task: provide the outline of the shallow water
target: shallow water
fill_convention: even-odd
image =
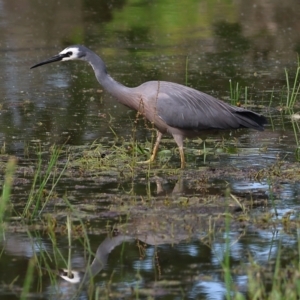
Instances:
[[[110,233],[112,228],[118,228],[113,238],[125,236],[124,242],[109,251],[107,265],[93,279],[103,298],[129,298],[136,290],[141,298],[151,297],[165,299],[224,299],[226,291],[222,264],[226,247],[226,236],[223,216],[227,209],[226,190],[243,201],[251,199],[260,203],[249,213],[255,218],[270,213],[272,219],[280,219],[291,211],[291,220],[298,220],[299,184],[297,146],[298,130],[294,131],[289,114],[280,110],[286,99],[282,92],[285,83],[285,67],[293,79],[297,64],[297,54],[300,50],[298,33],[300,28],[299,3],[295,0],[281,1],[176,1],[83,1],[43,2],[42,1],[0,1],[0,84],[1,100],[0,121],[1,181],[9,154],[18,157],[18,169],[12,199],[14,207],[2,240],[3,250],[0,260],[0,299],[19,299],[30,259],[35,256],[44,263],[42,254],[48,254],[54,274],[60,268],[65,268],[69,254],[65,226],[69,208],[66,198],[75,210],[70,214],[76,225],[83,221],[93,254]],[[70,44],[84,44],[99,54],[107,64],[108,72],[117,80],[128,86],[136,86],[148,80],[166,80],[188,85],[229,102],[230,94],[229,81],[242,87],[240,100],[242,104],[268,117],[269,122],[264,132],[242,130],[223,140],[222,137],[207,137],[205,155],[202,141],[198,139],[186,142],[187,168],[183,171],[178,170],[180,162],[178,152],[171,138],[164,137],[158,162],[150,167],[137,165],[128,152],[121,160],[115,149],[138,143],[142,148],[150,146],[153,136],[142,121],[134,125],[136,114],[118,103],[97,83],[91,68],[82,62],[59,63],[29,70],[30,66],[54,55]],[[283,260],[288,260],[297,243],[296,228],[286,228],[281,224],[274,227],[253,222],[235,222],[231,224],[229,235],[232,278],[235,290],[246,294],[248,288],[247,267],[252,259],[263,265],[272,265],[277,256],[279,242],[283,247]],[[66,152],[80,160],[93,143],[103,145],[104,160],[92,170],[81,165],[71,165],[61,179],[49,201],[40,216],[43,221],[35,220],[32,224],[20,225],[20,216],[31,188],[39,150],[43,152],[43,169],[47,167],[50,147],[54,145],[65,145]],[[28,299],[68,299],[76,295],[77,287],[56,275],[53,281],[47,272],[41,277],[36,271]],[[89,262],[83,235],[74,233],[71,251],[72,268],[85,270]],[[50,217],[57,221],[55,244],[51,238],[44,221]],[[89,299],[88,289],[81,289],[79,299]],[[60,156],[60,167],[65,164],[67,155]],[[212,222],[216,227],[214,236],[210,237]],[[138,155],[137,160],[145,159],[145,155]],[[55,253],[53,243],[62,255]],[[231,208],[238,205],[231,199]],[[276,177],[278,167],[282,172]]]

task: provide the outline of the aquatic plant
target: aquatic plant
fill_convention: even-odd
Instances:
[[[288,250],[283,248],[280,241],[279,242],[277,256],[275,262],[270,262],[270,264],[275,266],[271,268],[260,265],[251,259],[248,269],[248,298],[253,300],[268,299],[272,300],[272,299],[295,300],[300,298],[300,281],[299,264],[300,260],[299,256],[300,246],[299,233],[298,235],[298,256],[294,260],[290,260],[288,264],[284,266],[282,262],[286,259],[284,253]]]
[[[234,87],[233,83],[231,79],[229,80],[230,86],[230,104],[233,105],[240,106],[240,100],[241,94],[243,91],[243,89],[240,87],[238,81]],[[244,89],[244,90],[244,101],[247,106],[248,94],[248,90],[247,85]]]
[[[37,165],[27,203],[23,211],[22,217],[33,218],[42,213],[50,198],[53,196],[55,188],[59,181],[67,166],[68,160],[65,164],[63,168],[60,168],[58,174],[56,173],[56,169],[59,157],[61,153],[61,149],[53,145],[52,149],[48,164],[45,171],[44,171],[43,167],[44,161],[42,158],[42,152],[40,151],[37,152]],[[51,184],[50,190],[46,190],[47,184]]]
[[[293,113],[291,116],[291,121],[295,138],[296,146],[297,146],[295,152],[295,156],[298,161],[300,161],[300,140],[299,142],[300,128],[299,121],[298,121],[293,118]]]
[[[34,277],[35,258],[36,257],[32,257],[29,261],[29,262],[26,275],[24,281],[23,287],[20,298],[21,300],[26,299],[28,299],[28,294],[30,290],[30,287]]]
[[[8,204],[10,200],[11,192],[12,189],[14,176],[17,162],[15,157],[11,157],[8,161],[5,174],[4,181],[2,188],[2,194],[0,200],[0,226],[2,226],[7,209]]]
[[[286,108],[293,109],[295,105],[300,88],[300,83],[298,77],[299,77],[300,69],[300,63],[298,58],[298,64],[295,75],[293,80],[294,81],[290,83],[289,73],[288,72],[287,68],[285,68],[286,86],[287,90],[286,103]]]

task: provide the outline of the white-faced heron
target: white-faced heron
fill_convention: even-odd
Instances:
[[[57,55],[47,60],[41,62],[31,67],[30,69],[46,64],[58,61],[77,60],[83,60],[88,62],[92,67],[99,83],[113,96],[121,103],[137,111],[153,124],[157,127],[157,136],[151,157],[147,162],[154,161],[162,135],[166,133],[171,134],[174,138],[178,146],[181,160],[181,168],[184,168],[185,164],[183,145],[183,141],[185,137],[193,137],[201,135],[201,132],[230,129],[247,128],[251,128],[262,131],[264,124],[268,123],[265,117],[249,110],[230,105],[209,95],[189,87],[171,82],[161,81],[151,81],[144,83],[137,87],[131,88],[125,86],[116,81],[107,73],[106,66],[102,59],[96,54],[84,46],[80,45],[75,45],[66,48]]]

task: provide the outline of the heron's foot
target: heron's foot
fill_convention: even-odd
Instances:
[[[140,161],[136,163],[140,164],[149,164],[153,162],[154,162],[155,158],[155,154],[154,156],[153,153],[149,159],[145,161]]]
[[[149,159],[145,161],[138,161],[137,164],[149,164],[153,162],[155,160],[153,159],[149,158],[151,159]]]

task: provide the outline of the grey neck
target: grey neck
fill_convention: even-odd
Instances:
[[[99,56],[92,52],[91,52],[87,54],[86,60],[92,67],[95,73],[95,75],[98,81],[108,93],[109,93],[122,103],[130,107],[131,107],[130,103],[131,102],[127,103],[127,99],[129,99],[131,94],[132,89],[127,87],[116,81],[107,73],[106,66],[104,62]]]

